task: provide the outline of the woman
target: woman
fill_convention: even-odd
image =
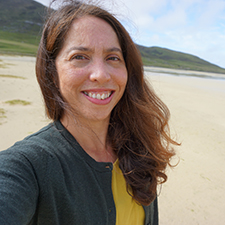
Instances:
[[[149,87],[143,77],[143,67],[140,55],[126,30],[111,14],[97,6],[71,1],[52,13],[45,24],[37,56],[36,69],[37,78],[45,101],[47,116],[54,121],[38,132],[17,143],[9,149],[0,153],[0,224],[35,224],[48,225],[64,224],[93,225],[158,224],[158,213],[156,193],[157,184],[166,181],[167,177],[164,171],[174,153],[170,145],[176,143],[169,136],[168,124],[169,112],[167,108]]]

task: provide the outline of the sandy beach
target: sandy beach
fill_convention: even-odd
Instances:
[[[222,79],[223,75],[208,73],[161,69],[162,68],[146,68],[145,76],[151,83],[155,90],[168,106],[171,112],[171,132],[176,140],[182,143],[181,147],[177,148],[177,156],[174,160],[175,164],[179,158],[180,161],[177,167],[168,170],[168,181],[159,188],[159,211],[160,225],[223,225],[225,220],[225,197],[223,193],[225,186],[225,175],[224,177],[225,166],[225,79]],[[49,122],[45,116],[43,103],[40,91],[35,76],[35,58],[29,57],[17,57],[0,55],[0,150],[4,150],[10,146],[15,142],[36,131],[45,125]],[[28,105],[12,105],[5,102],[18,99],[31,103]]]
[[[168,171],[169,178],[167,183],[162,186],[161,193],[159,197],[160,217],[160,225],[178,225],[182,224],[201,225],[206,225],[213,224],[220,225],[224,224],[225,218],[224,212],[225,206],[225,198],[222,194],[225,186],[225,178],[224,174],[225,168],[225,143],[224,139],[225,133],[225,80],[217,79],[219,75],[205,74],[208,77],[214,76],[215,79],[183,76],[173,76],[159,73],[145,72],[156,91],[166,103],[171,111],[171,127],[173,135],[183,144],[177,150],[180,161],[179,165],[173,169]]]

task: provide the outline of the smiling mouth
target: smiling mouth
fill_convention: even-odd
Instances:
[[[91,98],[100,100],[104,100],[108,98],[112,95],[113,91],[109,91],[102,93],[94,92],[90,92],[84,91],[83,93],[87,96],[91,97]]]

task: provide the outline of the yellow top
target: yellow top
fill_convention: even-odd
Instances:
[[[145,218],[145,213],[143,207],[137,203],[136,202],[127,192],[126,189],[126,183],[123,175],[122,172],[119,167],[119,163],[118,158],[114,164],[113,163],[112,180],[112,190],[115,204],[116,208],[116,225],[139,225],[144,224]]]

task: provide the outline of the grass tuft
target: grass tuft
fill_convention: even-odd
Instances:
[[[32,103],[27,101],[16,99],[15,100],[11,100],[4,102],[11,105],[25,105],[23,106],[28,105],[29,105]]]
[[[23,79],[27,79],[24,77],[20,76],[10,75],[0,74],[0,77],[7,78],[14,78]]]
[[[5,114],[5,110],[2,108],[0,108],[0,118],[6,118]]]

